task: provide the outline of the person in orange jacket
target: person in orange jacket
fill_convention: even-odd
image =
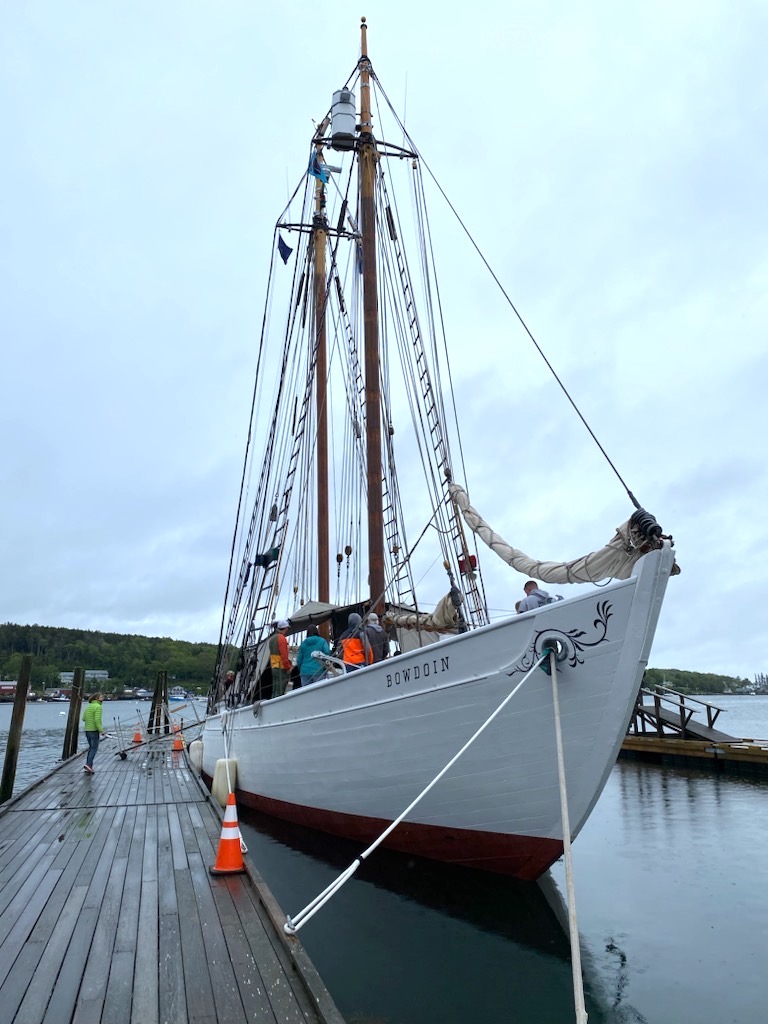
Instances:
[[[362,620],[360,615],[354,612],[349,614],[348,621],[348,627],[339,638],[338,644],[347,672],[353,671],[373,662],[373,651],[366,632],[361,626]]]
[[[288,620],[283,619],[278,622],[276,632],[272,634],[269,641],[270,661],[272,672],[272,697],[278,697],[285,693],[292,668],[286,635],[291,626]]]

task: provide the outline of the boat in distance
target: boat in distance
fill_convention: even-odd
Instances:
[[[314,133],[299,185],[277,224],[217,663],[202,734],[201,773],[212,787],[226,765],[239,803],[270,815],[368,844],[411,808],[384,841],[389,848],[533,881],[564,853],[563,820],[574,839],[586,821],[614,765],[634,707],[670,575],[677,571],[672,540],[629,493],[635,510],[603,548],[567,562],[537,561],[503,541],[470,503],[458,426],[460,401],[452,391],[420,155],[372,72],[364,19],[359,62]],[[483,543],[512,567],[510,589],[520,590],[525,579],[572,585],[572,595],[491,621],[479,555]],[[325,638],[332,653],[315,650],[315,668],[289,666],[284,637],[296,647]],[[410,179],[413,223],[394,197],[398,173]],[[396,145],[374,130],[374,113],[395,117]],[[567,815],[564,820],[556,738],[559,724],[567,790]],[[358,639],[363,661],[350,668],[343,639]],[[483,730],[431,789],[414,802],[483,726]],[[387,641],[375,660],[369,638],[382,629]],[[412,270],[407,242],[418,251]]]

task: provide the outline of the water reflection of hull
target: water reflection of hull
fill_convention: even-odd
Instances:
[[[560,890],[549,872],[533,883],[379,848],[301,933],[301,940],[347,1018],[363,1021],[439,1020],[449,1024],[475,1019],[524,1023],[573,1020],[574,1005],[566,910]],[[322,890],[362,852],[359,844],[241,808],[238,815],[252,859],[286,912],[292,913]],[[614,1024],[589,954],[581,950],[589,1024]],[[420,1017],[414,1007],[430,1008]]]
[[[564,959],[570,956],[567,934],[562,925],[566,913],[559,890],[548,872],[536,883],[525,882],[509,877],[432,861],[381,848],[357,870],[355,878],[414,902],[467,922],[480,929]],[[360,852],[359,844],[318,832],[247,809],[240,808],[240,821],[292,850],[329,865],[340,872],[349,865]]]

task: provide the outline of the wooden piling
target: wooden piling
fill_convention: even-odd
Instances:
[[[79,718],[83,686],[84,672],[82,666],[74,669],[73,681],[63,747],[62,752],[62,760],[66,760],[77,752],[79,725]]]
[[[32,655],[27,654],[23,656],[16,689],[2,776],[0,784],[0,805],[8,800],[12,795],[15,779],[20,741],[23,725],[31,674]]]
[[[162,731],[168,735],[170,731],[170,723],[168,709],[168,691],[167,670],[158,671],[148,721],[148,732],[152,734],[158,734]]]

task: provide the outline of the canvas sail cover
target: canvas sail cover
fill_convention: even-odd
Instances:
[[[613,538],[602,548],[567,562],[544,561],[533,558],[510,545],[491,528],[471,505],[466,491],[457,484],[449,484],[449,491],[454,502],[472,531],[501,558],[516,570],[530,577],[549,583],[591,583],[610,578],[625,579],[631,575],[633,567],[639,558],[653,547],[661,547],[661,540],[650,540],[634,528],[631,519],[618,527]]]
[[[437,642],[447,634],[452,635],[458,633],[460,624],[456,596],[449,591],[438,603],[432,613],[418,612],[411,609],[390,607],[386,614],[386,624],[396,629],[398,647],[402,653],[425,647]]]
[[[408,610],[397,610],[389,609],[386,616],[387,622],[399,628],[418,630],[440,633],[448,632],[453,633],[457,631],[459,623],[458,609],[450,591],[438,603],[432,613],[424,613]]]

